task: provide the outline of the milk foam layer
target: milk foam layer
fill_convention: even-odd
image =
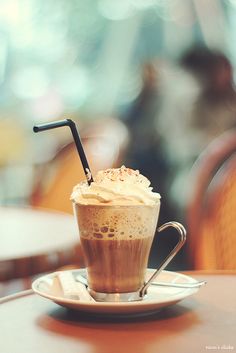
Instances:
[[[120,168],[114,169],[107,169],[107,170],[98,172],[93,181],[89,186],[86,181],[75,186],[72,193],[71,198],[75,203],[86,205],[97,205],[101,204],[108,205],[139,205],[137,204],[152,205],[159,204],[160,200],[160,194],[153,192],[150,186],[150,181],[137,170],[133,170],[124,166]]]
[[[156,228],[160,205],[159,204],[151,206],[145,205],[141,205],[113,206],[109,207],[105,206],[89,205],[83,205],[75,204],[75,210],[78,222],[81,238],[104,240],[129,240],[140,239],[148,237],[153,237]]]

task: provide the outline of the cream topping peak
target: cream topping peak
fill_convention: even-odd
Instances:
[[[123,166],[119,168],[108,169],[103,171],[99,171],[93,180],[97,183],[106,183],[107,181],[120,182],[133,182],[143,184],[143,186],[149,187],[150,183],[150,181],[137,170],[134,170],[130,168],[126,168],[123,164]]]
[[[150,186],[150,181],[137,170],[134,170],[123,166],[120,168],[116,168],[99,171],[95,177],[93,182],[89,185],[87,183],[83,182],[75,186],[72,193],[71,198],[75,202],[81,204],[91,204],[133,205],[141,204],[152,205],[158,203],[160,199],[160,194],[153,192]]]

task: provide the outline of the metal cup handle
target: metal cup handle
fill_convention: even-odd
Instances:
[[[178,233],[179,237],[179,241],[173,249],[165,259],[160,266],[153,274],[140,290],[140,295],[141,299],[146,293],[147,289],[153,281],[160,273],[169,263],[179,251],[182,247],[184,244],[186,240],[186,231],[182,224],[179,223],[174,221],[172,221],[164,224],[157,229],[159,233],[160,232],[170,227],[172,227],[176,229]]]

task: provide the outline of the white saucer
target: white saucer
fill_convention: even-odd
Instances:
[[[51,300],[60,305],[68,308],[80,311],[99,314],[113,314],[124,315],[153,312],[174,304],[195,293],[200,289],[198,288],[184,288],[160,287],[152,285],[149,287],[147,296],[141,301],[125,302],[93,302],[70,299],[64,297],[59,284],[54,280],[57,276],[57,272],[55,272],[36,279],[32,284],[32,289],[39,295]],[[197,281],[191,277],[176,272],[162,271],[158,276],[157,281],[171,283],[193,283]],[[78,269],[70,271],[75,277],[79,274],[85,276],[86,276],[86,269]],[[148,268],[147,275],[148,279],[154,270]]]

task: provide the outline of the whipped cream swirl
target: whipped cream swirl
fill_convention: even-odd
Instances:
[[[100,204],[107,205],[138,205],[136,204],[154,205],[160,202],[160,194],[152,191],[152,187],[150,187],[150,181],[137,170],[134,170],[123,166],[120,168],[116,168],[99,171],[95,177],[93,182],[89,185],[85,181],[80,183],[74,187],[71,197],[71,200],[79,204],[92,205]]]

